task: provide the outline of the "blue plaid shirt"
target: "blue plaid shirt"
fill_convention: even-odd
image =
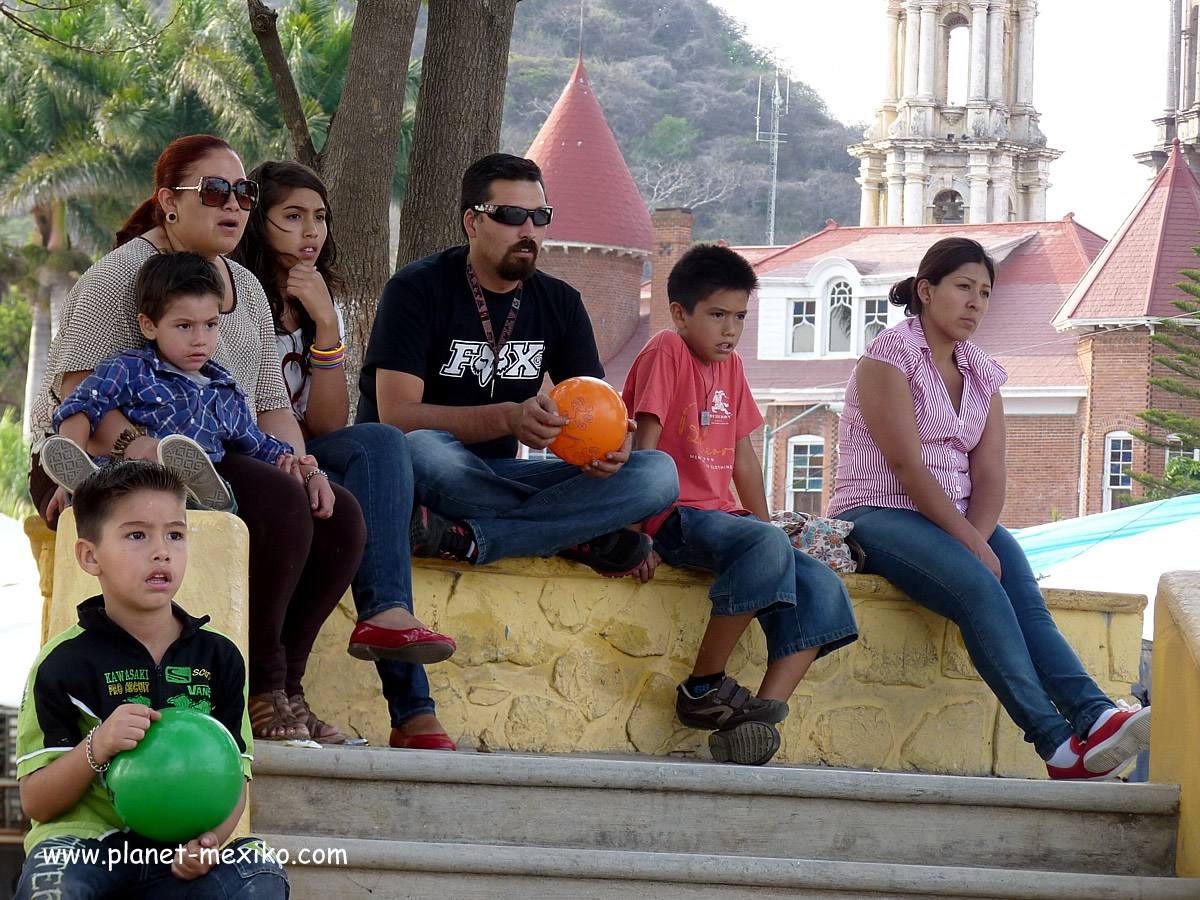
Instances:
[[[53,422],[56,432],[67,418],[81,412],[86,414],[93,427],[108,410],[119,409],[133,424],[143,426],[151,437],[160,438],[173,434],[182,434],[196,441],[214,462],[219,462],[228,450],[272,463],[281,455],[295,452],[290,445],[262,432],[256,425],[244,393],[227,370],[210,359],[199,371],[211,381],[202,385],[164,363],[151,347],[139,350],[131,350],[102,360],[55,412]]]

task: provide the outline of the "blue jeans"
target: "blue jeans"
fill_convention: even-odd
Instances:
[[[363,423],[325,434],[306,443],[331,480],[349,490],[359,502],[366,526],[367,539],[359,569],[351,587],[360,622],[388,609],[400,606],[413,613],[412,583],[409,529],[413,506],[412,467],[405,433],[387,424]],[[435,713],[424,666],[392,660],[383,660],[375,663],[393,727],[398,727],[416,715]]]
[[[130,900],[287,900],[290,892],[287,876],[279,862],[252,852],[260,842],[257,838],[241,838],[222,850],[231,860],[219,862],[206,874],[188,882],[172,875],[169,854],[175,846],[154,842],[133,833],[116,832],[101,839],[86,839],[70,835],[56,836],[38,843],[26,858],[14,900],[89,900],[93,898],[121,897]],[[56,856],[60,851],[80,854],[73,859]],[[146,854],[153,854],[153,861],[147,861]],[[168,850],[167,861],[163,861],[163,852]]]
[[[680,506],[668,517],[655,536],[655,549],[668,565],[711,571],[718,576],[709,592],[715,617],[755,611],[767,641],[768,658],[771,662],[812,647],[820,647],[820,657],[855,640],[858,634],[849,596],[841,578],[821,562],[794,548],[784,530],[751,516]]]
[[[472,528],[478,549],[477,565],[511,557],[547,556],[657,514],[668,508],[678,496],[678,482],[673,459],[658,450],[636,451],[616,474],[602,480],[583,474],[579,468],[560,460],[481,459],[446,431],[421,430],[407,433],[417,500],[444,516],[465,521]]]
[[[884,577],[920,605],[953,621],[960,629],[969,655],[980,675],[1042,758],[1047,760],[1073,733],[1083,738],[1101,713],[1115,705],[1100,691],[1054,623],[1023,550],[1007,530],[998,525],[988,543],[1000,562],[1003,576],[999,581],[968,549],[920,513],[910,510],[862,506],[840,513],[839,518],[855,522],[853,535],[866,552],[865,572]]]

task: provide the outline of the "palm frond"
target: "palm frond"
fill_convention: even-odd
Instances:
[[[139,198],[135,192],[140,173],[129,167],[122,155],[96,141],[76,139],[57,146],[53,152],[40,154],[29,160],[0,186],[0,212],[26,212],[37,204],[58,200],[129,193],[131,210]]]

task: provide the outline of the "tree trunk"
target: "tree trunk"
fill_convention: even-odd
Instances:
[[[390,218],[391,188],[400,138],[410,51],[420,0],[360,0],[357,6],[342,97],[319,157],[320,172],[327,185],[338,232],[339,264],[348,289],[341,299],[346,327],[347,371],[352,396],[356,396],[357,378],[383,286],[392,273],[390,262]]]
[[[358,0],[342,96],[324,144],[312,163],[327,185],[337,236],[339,266],[347,288],[338,298],[344,313],[347,352],[346,373],[352,397],[356,394],[358,374],[382,288],[391,273],[389,219],[393,174],[400,140],[409,56],[420,0]],[[309,129],[297,102],[287,102],[297,91],[287,66],[268,67],[294,144],[301,148]],[[283,59],[273,13],[255,0],[248,0],[256,37],[267,61]]]
[[[31,301],[32,313],[23,414],[23,433],[30,437],[30,413],[46,372],[49,349],[57,323],[56,316],[72,283],[70,276],[51,265],[42,265],[36,273],[36,285]],[[69,249],[70,243],[66,222],[65,202],[59,201],[51,205],[38,205],[31,211],[40,245],[45,249],[53,252]]]
[[[467,166],[477,159],[498,149],[509,51],[516,0],[429,0],[427,35],[402,212],[396,261],[397,267],[463,241],[458,205],[462,175]]]
[[[49,293],[39,288],[31,299],[32,321],[31,325],[22,421],[23,425],[23,433],[28,440],[31,436],[30,414],[45,375],[51,338],[51,322]]]

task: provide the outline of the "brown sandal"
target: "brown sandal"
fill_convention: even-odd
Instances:
[[[338,726],[327,723],[317,717],[312,711],[303,694],[299,693],[291,696],[288,700],[292,712],[301,724],[307,726],[310,738],[320,743],[335,745],[344,744],[347,740],[347,736],[339,731]],[[336,729],[332,734],[321,734],[327,728]]]
[[[290,705],[283,690],[277,690],[263,694],[249,696],[247,709],[253,736],[259,740],[283,741],[308,739],[310,735],[307,727],[297,716]]]

